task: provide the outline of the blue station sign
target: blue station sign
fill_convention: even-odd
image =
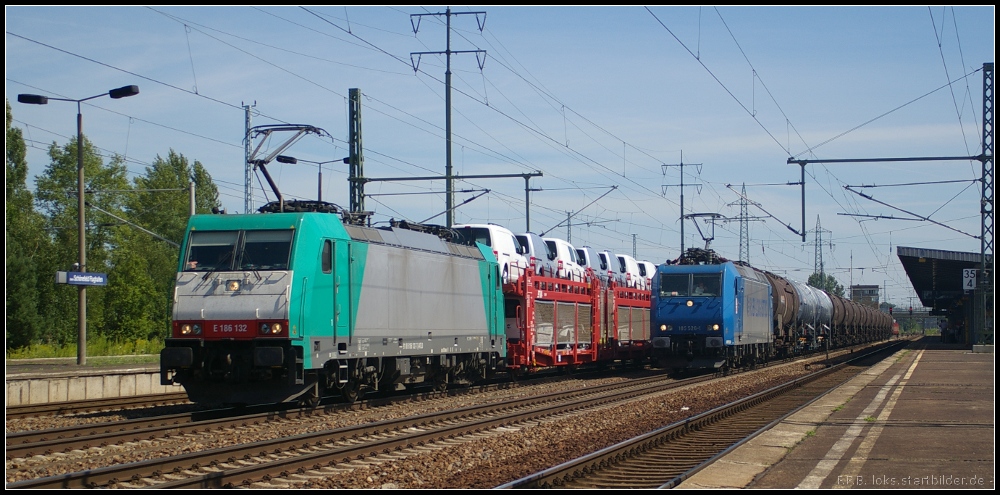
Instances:
[[[95,272],[68,272],[56,271],[56,283],[75,285],[102,286],[107,285],[107,274]]]

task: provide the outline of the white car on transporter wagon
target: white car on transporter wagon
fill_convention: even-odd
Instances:
[[[584,269],[579,263],[578,255],[573,245],[566,241],[558,238],[543,238],[544,241],[555,254],[556,272],[556,277],[576,281],[583,281],[584,277]]]
[[[650,261],[640,260],[636,260],[640,271],[640,275],[645,282],[645,288],[650,289],[652,286],[652,278],[656,272],[656,265]]]
[[[465,242],[471,244],[479,242],[491,248],[496,256],[500,269],[503,283],[509,283],[518,280],[523,273],[529,266],[523,250],[512,232],[507,228],[494,224],[461,224],[451,227],[460,234]]]
[[[543,239],[540,235],[528,232],[524,233],[516,234],[516,238],[523,250],[524,255],[528,261],[529,266],[537,274],[552,277],[556,277],[556,254]]]
[[[617,268],[617,276],[620,284],[632,288],[647,289],[645,279],[641,276],[639,266],[636,260],[630,255],[620,253],[615,255],[618,263]]]

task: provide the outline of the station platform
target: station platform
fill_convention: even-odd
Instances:
[[[183,392],[181,387],[160,385],[159,363],[116,364],[91,356],[87,365],[78,365],[75,358],[58,358],[5,360],[5,405],[21,405],[154,394]]]
[[[911,342],[907,347],[808,406],[791,415],[684,481],[678,489],[981,489],[995,490],[995,361],[992,347],[975,349],[957,344],[941,344],[937,337],[925,337]]]

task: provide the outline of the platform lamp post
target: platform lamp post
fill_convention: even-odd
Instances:
[[[319,162],[296,158],[291,156],[279,155],[275,159],[278,163],[292,164],[296,164],[299,162],[312,163],[318,165],[318,189],[317,202],[322,202],[322,171],[321,166],[324,164],[338,162],[349,163],[349,157],[339,160],[335,160]]]
[[[18,102],[28,104],[45,105],[51,100],[75,102],[78,108],[77,119],[78,204],[79,272],[86,272],[85,215],[85,189],[82,132],[82,119],[81,102],[101,97],[107,95],[114,99],[118,99],[135,95],[139,93],[138,85],[130,85],[114,89],[108,92],[81,99],[73,99],[50,97],[32,94],[18,94]],[[78,350],[77,365],[86,365],[86,285],[79,285]]]

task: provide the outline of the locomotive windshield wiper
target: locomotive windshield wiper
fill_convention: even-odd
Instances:
[[[257,265],[253,263],[248,251],[244,250],[241,262],[241,264],[243,259],[247,261],[240,267],[245,270],[251,270],[259,282],[262,278],[257,269]]]
[[[213,274],[219,270],[222,265],[230,261],[231,257],[232,259],[233,251],[231,250],[220,258],[218,262],[214,265],[212,269],[208,271],[202,276],[202,280],[206,280]]]

